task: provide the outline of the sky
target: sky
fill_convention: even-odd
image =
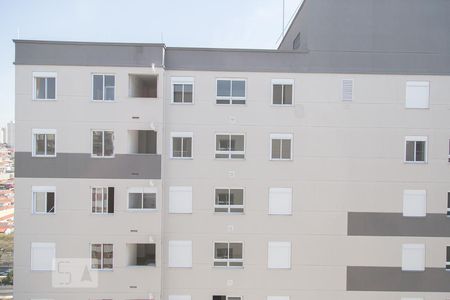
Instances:
[[[14,44],[11,39],[25,39],[79,41],[164,43],[170,47],[212,47],[235,48],[262,48],[275,49],[282,32],[282,24],[283,0],[78,0],[0,0],[0,127],[14,119]],[[285,0],[285,20],[286,26],[302,0]]]

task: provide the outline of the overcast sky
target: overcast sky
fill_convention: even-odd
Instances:
[[[80,0],[0,0],[0,127],[14,118],[14,45],[11,39],[16,39],[19,34],[20,39],[134,42],[158,43],[163,42],[168,46],[207,47],[248,48],[274,48],[282,30],[282,14],[283,0]],[[286,24],[302,0],[285,0]]]

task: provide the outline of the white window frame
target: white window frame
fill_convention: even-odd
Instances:
[[[194,159],[194,136],[193,132],[171,132],[170,145],[170,158],[173,159],[186,160],[190,160]],[[174,157],[173,152],[173,139],[176,138],[191,138],[191,156],[189,157]],[[182,142],[182,146],[183,148],[183,144]]]
[[[56,249],[56,243],[52,242],[32,242],[30,246],[30,269],[32,272],[37,271],[54,271],[55,269]],[[53,250],[53,260],[51,268],[37,268],[32,266],[34,266],[33,261],[33,249],[35,249],[36,248],[48,248],[48,249],[52,248]]]
[[[216,78],[216,85],[215,104],[218,105],[247,105],[247,88],[248,90],[247,83],[247,79],[243,78]],[[232,82],[235,81],[244,81],[245,93],[244,97],[233,97],[232,94]],[[218,81],[223,81],[230,81],[230,96],[218,96],[218,88],[217,90],[218,85]],[[217,103],[217,100],[227,100],[230,102],[228,103]],[[242,100],[246,103],[242,104],[238,103],[233,103],[234,100],[238,101],[242,101]]]
[[[281,107],[290,107],[294,106],[295,102],[295,96],[294,98],[295,92],[295,80],[293,79],[272,79],[271,84],[271,104],[272,106]],[[273,93],[274,89],[274,85],[292,85],[292,103],[290,104],[282,104],[284,103],[279,104],[275,104],[274,102]],[[283,102],[284,90],[284,89],[282,89],[282,100]]]
[[[405,87],[405,108],[410,109],[429,109],[430,99],[430,82],[428,81],[410,80],[412,81],[407,81]],[[428,89],[427,102],[425,107],[415,107],[408,104],[408,88],[413,88],[416,87],[425,87]]]
[[[108,213],[109,207],[108,199],[109,195],[109,193],[108,189],[113,186],[91,186],[90,189],[90,200],[91,206],[90,208],[91,214],[100,215],[113,215],[113,213]],[[93,212],[92,209],[92,195],[93,189],[106,189],[106,200],[102,197],[102,208],[104,207],[103,204],[104,204],[103,201],[105,201],[107,202],[107,211],[105,212]],[[102,191],[102,195],[104,195],[103,193]]]
[[[214,213],[221,214],[244,214],[245,212],[245,203],[246,193],[245,188],[241,187],[215,187],[214,190]],[[219,189],[223,189],[228,190],[228,194],[230,197],[230,190],[235,189],[244,191],[243,192],[243,204],[241,205],[230,205],[232,204],[226,205],[217,205],[216,202],[216,190],[218,190]],[[218,208],[226,208],[228,212],[216,212],[215,209]],[[243,212],[231,212],[232,207],[233,208],[242,208]]]
[[[213,241],[213,267],[216,268],[223,268],[240,269],[244,268],[245,251],[244,242],[242,241]],[[230,244],[233,243],[238,243],[242,244],[242,259],[229,259],[231,258],[223,259],[216,259],[215,256],[215,244],[217,243],[221,243],[228,244],[228,252],[229,254]],[[214,263],[217,262],[226,262],[227,266],[215,266]],[[241,262],[243,266],[229,266],[231,265],[229,264],[233,262]]]
[[[90,260],[89,269],[93,271],[108,271],[106,272],[112,271],[114,270],[115,248],[114,243],[110,242],[93,242],[89,244],[89,256]],[[98,268],[92,268],[92,245],[94,245],[95,244],[100,244],[101,246],[101,260],[100,258],[101,263],[101,267],[97,269]],[[112,245],[112,251],[113,255],[112,260],[112,268],[104,268],[104,264],[103,260],[104,254],[104,246],[105,244],[109,244]]]
[[[275,161],[289,161],[293,160],[293,146],[294,142],[292,133],[273,133],[275,134],[270,134],[270,154],[269,159]],[[290,157],[289,159],[281,158],[283,157],[277,158],[273,158],[272,155],[272,146],[273,140],[290,140]],[[282,154],[282,150],[281,148],[280,154]]]
[[[90,138],[91,143],[90,150],[91,154],[91,158],[114,158],[116,153],[115,152],[116,149],[115,144],[115,131],[111,129],[91,129]],[[102,155],[94,155],[93,150],[93,143],[94,145],[93,135],[95,131],[101,131],[102,133]],[[113,152],[111,156],[106,156],[104,155],[105,151],[105,132],[112,132]]]
[[[404,148],[404,163],[409,164],[426,164],[428,161],[428,137],[426,136],[407,136],[405,137]],[[424,161],[417,161],[416,158],[416,147],[414,150],[414,161],[407,161],[407,142],[411,142],[409,141],[418,142],[425,142],[425,146]]]
[[[56,213],[56,187],[54,186],[32,186],[32,214],[39,215],[55,215]],[[49,192],[53,192],[54,194],[54,205],[53,209],[54,211],[53,213],[43,212],[37,212],[36,209],[36,202],[35,193],[44,193],[46,194],[45,199],[45,207],[47,207],[47,193]]]
[[[402,247],[402,271],[408,271],[406,272],[412,271],[416,271],[414,272],[420,271],[424,271],[426,268],[426,251],[425,244],[403,244]],[[407,264],[405,256],[405,250],[409,250],[419,249],[417,250],[423,250],[423,265],[418,268],[407,268],[405,265]]]
[[[33,76],[32,83],[32,99],[35,101],[56,101],[57,99],[57,81],[58,83],[57,77],[57,73],[55,72],[33,72],[32,75]],[[36,95],[36,78],[54,78],[55,80],[55,97],[54,99],[46,98],[37,98]],[[47,82],[46,80],[45,93],[46,95],[47,93]]]
[[[116,76],[115,74],[107,73],[91,73],[91,101],[96,102],[105,102],[107,103],[112,102],[116,102]],[[94,97],[94,76],[102,76],[103,78],[103,99],[99,100],[95,100]],[[105,100],[106,87],[105,82],[105,76],[113,76],[114,78],[114,99],[112,100]]]
[[[155,187],[129,187],[127,190],[127,210],[130,211],[135,211],[139,212],[140,211],[157,211],[158,207],[158,195],[157,188]],[[154,193],[155,195],[155,208],[143,208],[143,195],[145,193]],[[130,208],[130,193],[141,193],[142,195],[141,202],[141,206],[142,208]]]
[[[194,95],[195,97],[195,81],[193,77],[171,77],[171,104],[182,105],[193,105],[195,100]],[[175,84],[179,84],[183,85],[182,98],[182,102],[174,102],[174,86]],[[188,84],[192,85],[192,102],[185,102],[184,99],[184,85],[190,85]]]
[[[32,129],[32,156],[35,157],[56,157],[57,155],[57,133],[56,129]],[[48,154],[40,155],[36,154],[36,148],[37,148],[35,135],[37,135],[38,134],[45,134],[43,135],[51,134],[55,135],[55,154],[53,155],[46,155]],[[45,152],[47,152],[47,136],[45,139]]]
[[[246,133],[241,133],[219,132],[214,134],[214,151],[215,149],[214,157],[215,159],[224,160],[245,160],[246,156],[245,151],[246,153]],[[229,137],[229,141],[231,141],[231,136],[235,135],[239,135],[244,137],[244,150],[242,151],[221,151],[217,150],[217,136],[219,135],[228,135]],[[229,156],[226,158],[215,158],[216,154],[226,154]],[[231,155],[233,154],[242,154],[245,156],[242,158],[232,158]]]

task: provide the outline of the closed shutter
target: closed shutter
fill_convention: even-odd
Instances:
[[[115,199],[114,192],[114,187],[108,187],[108,213],[114,213],[114,197]]]
[[[31,243],[31,270],[36,271],[51,271],[55,269],[55,265],[54,261],[55,257],[55,243]]]
[[[403,197],[403,216],[408,217],[422,217],[426,216],[426,190],[404,190]]]
[[[402,271],[425,271],[425,244],[404,244],[402,248]]]
[[[290,215],[292,212],[292,188],[269,188],[269,215]]]
[[[180,214],[185,213],[192,213],[192,187],[186,186],[171,186],[169,192],[169,213],[176,213]]]
[[[291,267],[291,242],[268,242],[268,268],[273,269],[287,269]]]
[[[192,241],[169,241],[169,261],[168,263],[169,267],[184,268],[188,268],[192,267]]]

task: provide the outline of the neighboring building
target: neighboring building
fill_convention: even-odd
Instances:
[[[450,219],[446,217],[450,202],[450,17],[450,1],[438,0],[305,0],[277,50],[178,48],[157,44],[95,43],[16,40],[16,120],[17,124],[16,169],[14,299],[88,299],[241,300],[410,299],[441,300],[450,298]],[[56,288],[52,282],[53,258],[85,258],[100,282],[97,288]]]
[[[0,144],[5,144],[6,142],[6,128],[0,128]]]
[[[7,122],[7,130],[6,139],[6,143],[9,147],[14,148],[15,146],[15,125],[13,122],[9,122],[8,124]]]

